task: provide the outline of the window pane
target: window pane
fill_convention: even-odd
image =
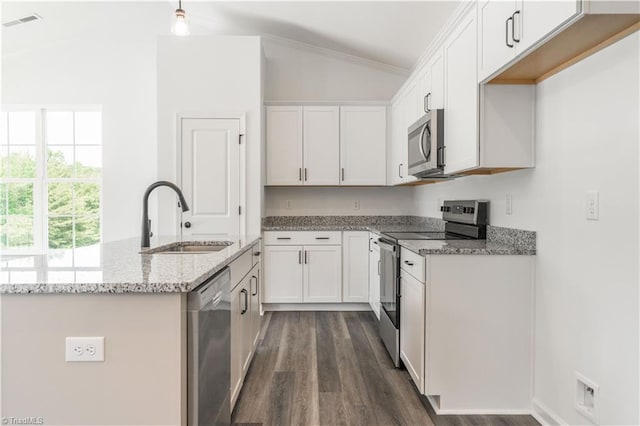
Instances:
[[[58,250],[52,249],[47,251],[47,261],[49,267],[73,267],[73,250]]]
[[[73,177],[73,147],[48,147],[47,170],[47,176],[51,178],[69,178]]]
[[[9,273],[10,276],[9,281],[13,283],[18,283],[33,284],[37,283],[37,272],[33,271],[13,271]]]
[[[76,161],[75,165],[76,173],[76,177],[83,178],[91,178],[100,177],[102,160],[101,155],[101,147],[98,146],[94,147],[86,147],[80,146],[75,148],[75,154]]]
[[[76,271],[76,282],[81,283],[99,283],[103,282],[103,277],[101,271]]]
[[[7,114],[6,112],[2,112],[1,114],[0,112],[0,144],[7,144],[8,142],[8,138],[7,131],[8,133],[7,118]]]
[[[99,216],[89,216],[87,217],[76,217],[75,228],[75,235],[76,233],[75,244],[76,247],[84,247],[100,243],[100,220]]]
[[[85,247],[81,247],[74,250],[75,266],[78,267],[99,267],[101,264],[101,247],[98,243],[93,245],[89,245]]]
[[[9,176],[16,178],[36,178],[36,161],[35,159],[36,151],[35,147],[23,146],[11,146],[9,149]]]
[[[48,213],[52,216],[71,216],[73,213],[73,183],[68,183],[48,183]]]
[[[33,216],[34,213],[33,208],[33,183],[6,183],[7,191],[7,215],[20,215]]]
[[[47,136],[47,145],[71,145],[74,143],[73,126],[73,112],[47,112],[46,116]]]
[[[75,282],[74,271],[48,271],[47,276],[47,280],[49,283],[56,284],[73,283]]]
[[[31,111],[26,112],[10,112],[8,121],[9,125],[9,144],[31,145],[35,145],[36,141],[35,113]]]
[[[48,222],[48,234],[49,238],[48,245],[49,248],[73,248],[73,217],[49,217]]]
[[[99,215],[100,209],[100,188],[98,184],[84,183],[77,183],[74,185],[75,193],[75,215],[80,216]]]
[[[9,163],[8,150],[8,145],[0,145],[0,178],[5,178],[9,176],[9,171],[8,167]]]
[[[33,217],[29,216],[15,215],[4,216],[1,222],[0,238],[3,247],[20,248],[30,247],[34,245],[33,232],[33,228],[34,222]]]
[[[0,184],[0,216],[4,216],[8,214],[8,202],[7,191],[8,189],[6,184]]]
[[[101,112],[75,112],[75,144],[86,144],[97,145],[101,144]]]

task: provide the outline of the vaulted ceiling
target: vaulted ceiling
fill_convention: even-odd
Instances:
[[[371,1],[227,2],[193,1],[184,0],[182,5],[189,17],[193,34],[263,35],[288,39],[362,58],[406,70],[411,68],[459,4],[459,1]],[[138,29],[158,35],[169,34],[172,11],[178,6],[176,2],[15,2],[3,1],[2,6],[2,23],[34,13],[41,15],[43,20],[8,28],[2,28],[2,40],[3,56],[79,37],[107,37],[111,34],[121,36],[123,31]]]

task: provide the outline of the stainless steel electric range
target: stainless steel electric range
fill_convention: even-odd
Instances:
[[[393,232],[385,233],[378,241],[381,250],[380,297],[380,304],[381,308],[379,328],[380,336],[386,347],[396,368],[400,365],[400,284],[400,251],[399,240],[450,240],[473,239],[485,239],[489,213],[489,202],[481,200],[458,200],[456,201],[445,201],[441,209],[443,218],[446,222],[444,231]]]

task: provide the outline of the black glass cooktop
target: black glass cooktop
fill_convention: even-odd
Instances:
[[[467,237],[451,233],[439,232],[390,232],[384,234],[388,237],[397,240],[459,240],[470,239]]]

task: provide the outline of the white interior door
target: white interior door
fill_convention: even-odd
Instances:
[[[180,122],[181,126],[181,182],[182,190],[191,210],[182,213],[183,235],[240,234],[240,152],[239,143],[240,119],[196,118],[182,118]]]

